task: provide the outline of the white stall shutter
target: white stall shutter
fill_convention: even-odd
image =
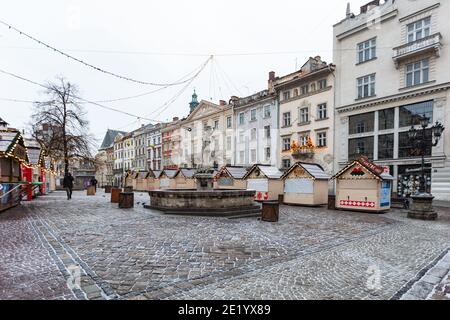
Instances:
[[[268,179],[250,179],[248,180],[247,181],[247,189],[250,190],[255,190],[258,192],[267,192],[269,191],[268,184],[269,183]]]
[[[312,180],[304,179],[286,179],[285,181],[284,192],[287,193],[296,193],[309,194],[313,194],[314,192],[314,183]]]

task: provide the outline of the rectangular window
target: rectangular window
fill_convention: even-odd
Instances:
[[[362,63],[373,59],[376,58],[376,39],[372,39],[358,44],[358,63]]]
[[[300,146],[306,146],[308,142],[309,136],[309,134],[307,133],[304,133],[300,134],[299,138],[299,142]]]
[[[368,97],[375,96],[375,74],[374,74],[366,76],[362,77],[361,77],[357,79],[357,83],[358,99],[366,98]]]
[[[417,62],[411,63],[406,65],[406,86],[408,87],[425,83],[429,81],[429,59],[424,59],[422,60]]]
[[[245,164],[245,153],[244,151],[240,151],[240,162],[241,164]]]
[[[305,95],[308,94],[309,90],[309,85],[305,85],[301,87],[301,95]]]
[[[271,136],[271,127],[269,126],[265,126],[264,128],[265,132],[265,136],[266,138],[270,138]]]
[[[219,129],[219,120],[214,120],[214,128],[215,130]]]
[[[291,166],[291,160],[289,159],[283,159],[282,161],[282,165],[283,169],[289,169]]]
[[[283,138],[282,141],[283,151],[289,151],[291,148],[291,139],[289,138]]]
[[[227,151],[230,151],[231,150],[232,140],[231,136],[228,136],[227,139]]]
[[[271,107],[269,106],[265,106],[264,109],[264,118],[270,118],[271,116]]]
[[[374,112],[369,112],[371,113],[368,113],[352,116],[349,117],[349,134],[358,134],[362,133],[373,132],[374,130]]]
[[[320,90],[326,89],[327,87],[327,80],[325,79],[321,79],[323,80],[318,81],[319,89]]]
[[[389,159],[393,159],[394,153],[394,134],[389,134],[387,135],[379,135],[378,138],[378,159],[380,160]]]
[[[285,113],[283,113],[283,127],[287,127],[291,126],[291,113],[289,112]]]
[[[360,138],[354,139],[349,139],[348,148],[348,160],[353,160],[358,158],[363,155],[368,157],[369,159],[373,159],[374,142],[374,138],[373,136],[371,137]]]
[[[242,111],[240,114],[239,112],[239,123],[240,125],[244,125],[245,123],[245,115]]]
[[[300,110],[300,123],[305,124],[303,123],[308,123],[309,121],[309,109],[307,108],[303,108],[301,109]]]
[[[290,91],[287,91],[283,92],[283,100],[289,100],[290,98]]]
[[[427,18],[417,21],[408,25],[407,26],[407,39],[408,43],[414,42],[414,41],[422,39],[429,36],[431,33],[431,17],[427,17]]]
[[[383,130],[392,129],[394,128],[394,123],[395,109],[393,108],[389,108],[391,109],[386,109],[378,111],[379,123],[379,130]]]
[[[257,139],[257,130],[256,128],[252,128],[251,131],[251,140],[254,141]]]
[[[409,139],[408,132],[400,132],[399,135],[399,158],[405,158],[420,157],[420,153],[419,150],[413,148],[412,141]],[[425,156],[432,156],[432,132],[430,128],[425,131],[425,153],[424,151]]]
[[[410,127],[413,125],[419,125],[422,118],[427,117],[431,123],[433,119],[433,101],[428,101],[399,107],[399,112],[400,113],[399,120],[399,127]]]
[[[265,158],[266,160],[270,160],[271,156],[271,151],[270,147],[266,147],[265,150]]]
[[[321,120],[327,118],[327,104],[325,103],[323,104],[319,104],[317,108],[317,118]]]
[[[230,116],[228,116],[226,121],[227,123],[227,127],[228,129],[232,128],[232,117]]]
[[[255,164],[256,162],[256,149],[252,149],[251,152],[251,164]]]
[[[239,133],[239,142],[242,143],[244,142],[244,133],[245,132],[241,131]]]
[[[326,147],[327,145],[327,133],[325,132],[319,132],[318,131],[317,136],[318,147]]]
[[[257,110],[256,109],[252,109],[251,112],[251,121],[256,121]]]

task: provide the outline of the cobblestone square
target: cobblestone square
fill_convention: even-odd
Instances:
[[[135,209],[120,209],[109,201],[109,195],[101,191],[95,196],[87,197],[85,192],[75,192],[72,201],[67,201],[63,192],[56,192],[11,210],[0,215],[0,299],[278,299],[400,299],[424,276],[438,283],[423,282],[423,288],[431,299],[448,299],[448,277],[450,266],[446,269],[450,244],[450,209],[438,209],[441,219],[435,223],[407,219],[404,211],[394,210],[384,215],[378,215],[328,210],[324,208],[280,207],[280,223],[264,223],[255,218],[237,219],[169,216],[143,208],[143,203],[148,202],[148,194],[135,193]]]

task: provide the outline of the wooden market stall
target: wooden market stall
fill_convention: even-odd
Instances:
[[[25,144],[27,148],[28,156],[29,160],[28,165],[32,167],[32,178],[31,182],[38,182],[42,183],[39,188],[40,189],[35,188],[34,196],[47,194],[47,188],[46,181],[47,183],[47,178],[45,170],[46,169],[45,162],[44,151],[36,140],[30,139],[25,139]]]
[[[179,170],[169,169],[166,169],[162,170],[159,176],[159,189],[163,190],[172,189],[176,189],[176,182],[174,178],[178,171]]]
[[[256,164],[251,167],[248,172],[244,175],[243,179],[247,181],[247,190],[256,190],[255,201],[279,201],[279,196],[283,194],[283,181],[280,179],[283,174],[278,168],[272,166],[260,165]]]
[[[175,183],[175,188],[178,189],[196,189],[196,182],[195,177],[196,169],[191,169],[183,168],[178,170],[174,177]]]
[[[125,180],[124,187],[132,187],[134,190],[138,173],[133,171],[128,171],[125,176]]]
[[[247,172],[246,167],[223,166],[215,176],[215,189],[229,189],[236,190],[234,189],[245,190],[247,187],[247,181],[243,179]]]
[[[133,179],[133,190],[141,192],[149,190],[148,189],[148,182],[147,178],[150,173],[147,171],[141,171],[137,173],[136,172],[135,179]]]
[[[19,130],[6,128],[6,122],[2,122],[5,124],[0,123],[0,212],[6,210],[19,204],[20,202],[22,187],[20,183],[22,179],[22,169],[28,160],[27,150],[22,136]]]
[[[391,209],[391,187],[393,178],[389,173],[389,169],[377,165],[372,162],[365,156],[351,162],[333,177],[336,181],[336,208],[346,210],[370,212],[385,212]]]
[[[328,183],[331,177],[326,173],[320,165],[316,164],[298,162],[285,172],[281,178],[284,182],[284,203],[292,205],[318,206],[327,204],[328,198]]]
[[[149,171],[149,174],[147,178],[147,182],[148,190],[150,191],[154,190],[158,190],[160,187],[160,182],[159,178],[161,174],[162,171],[156,170],[154,171]]]

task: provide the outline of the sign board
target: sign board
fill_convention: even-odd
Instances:
[[[255,190],[258,192],[268,192],[269,190],[269,184],[268,186],[269,180],[267,179],[249,179],[247,182],[247,189],[250,190]]]
[[[383,207],[387,207],[391,205],[391,185],[390,181],[384,181],[381,183],[380,202],[380,206]]]
[[[314,183],[312,180],[308,179],[286,179],[285,182],[284,192],[287,193],[313,194],[314,192]]]

